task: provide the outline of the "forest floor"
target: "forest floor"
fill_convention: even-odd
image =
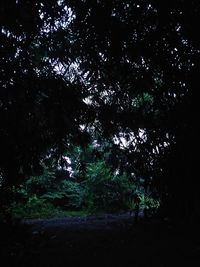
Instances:
[[[0,258],[2,267],[12,266],[27,267],[50,267],[90,265],[111,264],[121,263],[122,266],[130,266],[141,267],[146,266],[150,267],[183,266],[191,267],[196,266],[200,267],[200,235],[196,228],[191,227],[186,229],[184,225],[171,225],[167,222],[163,223],[155,220],[147,221],[141,218],[137,224],[134,223],[134,218],[127,214],[107,215],[98,216],[90,216],[83,218],[57,218],[46,220],[25,220],[22,225],[6,229],[1,227],[0,232]]]

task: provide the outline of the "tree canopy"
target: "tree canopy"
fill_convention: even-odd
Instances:
[[[91,135],[108,140],[113,143],[114,138],[122,136],[126,139],[126,146],[122,152],[122,158],[113,153],[113,160],[127,161],[134,171],[148,179],[153,176],[154,185],[159,191],[168,210],[173,210],[171,203],[176,202],[181,213],[187,216],[192,205],[196,217],[199,201],[196,177],[193,172],[195,168],[194,148],[197,144],[197,99],[200,51],[199,38],[196,29],[199,23],[200,5],[198,0],[187,1],[179,0],[165,2],[153,0],[110,0],[83,0],[33,1],[1,1],[0,8],[1,75],[0,80],[0,168],[3,185],[8,186],[29,175],[39,172],[41,168],[41,160],[49,154],[54,154],[58,159],[72,144],[87,145]],[[115,144],[112,149],[116,149]]]

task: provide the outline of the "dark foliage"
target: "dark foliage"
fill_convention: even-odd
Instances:
[[[198,163],[193,151],[197,146],[197,120],[199,61],[199,37],[196,30],[200,16],[200,4],[198,0],[187,1],[179,0],[163,2],[154,0],[128,1],[107,0],[95,1],[33,1],[35,2],[20,1],[1,1],[0,12],[1,70],[0,87],[0,145],[1,149],[0,160],[1,175],[3,181],[1,187],[11,185],[19,178],[40,171],[40,159],[44,157],[52,150],[56,157],[62,156],[63,150],[73,143],[87,144],[88,138],[88,129],[96,131],[101,138],[110,138],[121,133],[129,135],[133,134],[138,141],[136,150],[134,143],[129,147],[126,156],[132,164],[131,168],[148,179],[153,176],[153,186],[158,190],[163,201],[163,211],[166,215],[189,218],[200,218],[198,207],[200,203],[197,175],[193,175]],[[141,129],[145,132],[146,142],[139,134]],[[87,125],[84,131],[79,125]]]

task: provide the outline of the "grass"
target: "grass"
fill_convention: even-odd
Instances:
[[[67,210],[58,210],[58,214],[57,212],[58,217],[87,217],[85,216],[90,215],[90,213],[84,210],[77,211],[71,210],[65,211]]]
[[[19,219],[41,219],[56,218],[71,217],[84,217],[88,215],[89,215],[87,211],[82,210],[78,211],[70,210],[64,210],[60,208],[56,208],[52,206],[47,205],[37,210],[24,209],[20,211],[20,210],[13,212],[14,216],[15,217]]]
[[[90,214],[88,211],[84,210],[65,210],[60,207],[56,207],[49,203],[45,202],[38,202],[38,200],[36,204],[35,202],[25,204],[19,203],[13,205],[8,208],[4,212],[0,212],[0,221],[2,221],[7,217],[14,219],[12,220],[31,219],[47,219],[51,218],[76,217],[84,217]]]

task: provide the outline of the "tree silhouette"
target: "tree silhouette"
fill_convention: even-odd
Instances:
[[[111,138],[122,133],[129,135],[133,134],[138,141],[136,150],[134,141],[128,150],[134,162],[133,167],[139,170],[149,169],[154,179],[154,185],[159,191],[167,214],[180,217],[199,216],[198,208],[199,202],[197,182],[193,172],[196,165],[193,149],[197,144],[197,100],[199,65],[199,38],[195,29],[198,24],[200,9],[199,1],[195,0],[189,2],[181,0],[164,2],[154,0],[132,1],[127,0],[121,1],[80,1],[34,1],[34,5],[28,1],[2,1],[0,10],[1,32],[1,62],[0,119],[1,123],[0,138],[1,153],[0,164],[4,184],[13,184],[18,178],[39,170],[40,159],[52,150],[59,156],[72,142],[86,144],[88,137],[88,129],[95,129],[102,138]],[[145,141],[139,135],[141,128],[145,134]],[[82,125],[86,125],[83,131]]]

